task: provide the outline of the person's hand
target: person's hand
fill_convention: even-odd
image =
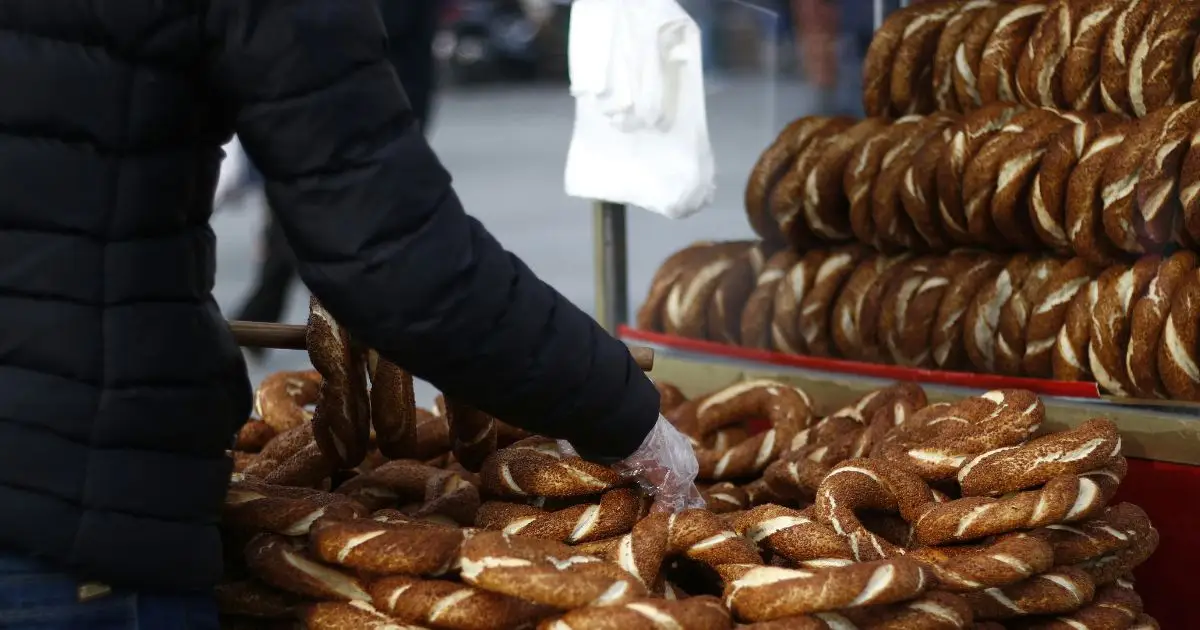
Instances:
[[[703,508],[706,504],[695,485],[695,480],[698,473],[698,464],[691,441],[660,415],[657,422],[640,447],[629,457],[613,466],[623,476],[636,479],[641,486],[655,497],[654,511],[677,512],[693,508]]]

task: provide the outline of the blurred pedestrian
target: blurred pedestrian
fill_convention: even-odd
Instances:
[[[379,0],[381,14],[389,38],[388,57],[409,99],[413,115],[422,127],[426,129],[430,117],[436,84],[435,61],[432,47],[437,28],[441,2],[437,0]],[[282,229],[272,213],[268,211],[262,237],[259,266],[250,294],[235,315],[236,319],[260,322],[280,322],[297,278],[295,258]],[[262,187],[262,176],[251,162],[245,186],[253,189]],[[252,358],[261,359],[266,352],[261,347],[247,350]]]

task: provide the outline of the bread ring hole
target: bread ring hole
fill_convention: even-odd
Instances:
[[[857,512],[857,516],[865,529],[899,548],[907,548],[911,545],[913,533],[911,525],[897,514],[878,510],[866,509]]]
[[[686,557],[677,557],[669,560],[664,566],[662,573],[663,579],[676,587],[692,596],[708,595],[721,596],[723,590],[721,578],[714,569],[704,564]]]

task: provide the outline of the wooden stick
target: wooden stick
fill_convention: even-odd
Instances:
[[[230,321],[229,325],[238,343],[245,347],[302,350],[306,349],[306,326],[298,325],[241,321]],[[654,349],[638,346],[629,346],[630,351],[639,367],[645,371],[650,371],[654,364]]]

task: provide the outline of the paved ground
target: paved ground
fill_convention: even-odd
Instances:
[[[582,308],[591,311],[594,300],[590,204],[563,195],[562,170],[572,123],[572,101],[562,86],[500,88],[444,94],[434,122],[433,146],[456,179],[455,188],[468,209],[539,274]],[[719,170],[717,204],[687,221],[671,221],[640,210],[631,210],[629,224],[630,303],[638,305],[658,264],[665,256],[691,242],[704,238],[735,239],[752,235],[744,218],[741,200],[745,178],[758,155],[782,125],[796,115],[809,112],[814,102],[811,94],[801,86],[785,85],[772,90],[765,82],[752,79],[724,81],[709,99],[710,127]],[[217,297],[225,312],[234,312],[253,280],[263,211],[261,199],[254,196],[239,206],[222,209],[213,222],[219,238]],[[275,352],[262,364],[251,367],[255,382],[270,371],[303,367],[307,360],[302,352]],[[298,285],[285,320],[299,324],[306,318],[307,292]],[[419,399],[428,405],[434,390],[426,386],[418,390]]]

